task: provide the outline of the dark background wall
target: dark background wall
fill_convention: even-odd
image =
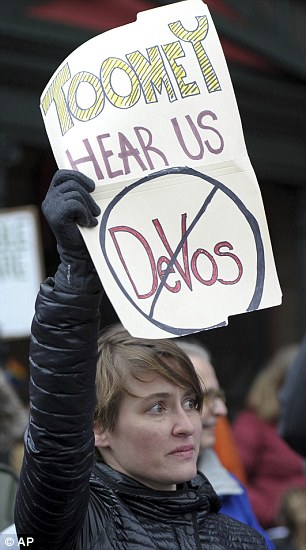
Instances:
[[[241,408],[247,389],[255,374],[279,346],[300,341],[306,329],[306,224],[305,220],[306,206],[306,96],[305,92],[306,66],[305,62],[306,46],[305,36],[306,10],[304,0],[209,0],[209,6],[226,55],[240,111],[249,155],[257,176],[262,194],[278,273],[283,294],[283,302],[281,306],[242,315],[231,318],[227,327],[204,332],[195,336],[211,350],[221,383],[227,392],[231,418]],[[112,2],[67,0],[39,1],[1,0],[0,37],[0,106],[0,208],[32,204],[40,206],[56,166],[45,132],[39,109],[40,94],[59,64],[79,45],[93,36],[110,28],[133,21],[138,11],[171,2],[150,2],[146,0],[112,0]],[[40,222],[43,246],[43,257],[46,275],[53,274],[57,264],[57,256],[54,239],[42,216]],[[23,364],[27,366],[28,339],[9,341],[11,351]],[[118,320],[109,300],[105,297],[103,307],[106,312],[105,325]]]

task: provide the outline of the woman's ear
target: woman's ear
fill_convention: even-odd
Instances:
[[[95,445],[95,447],[99,447],[104,448],[109,447],[109,442],[108,431],[103,431],[100,426],[99,428],[97,425],[94,425]]]

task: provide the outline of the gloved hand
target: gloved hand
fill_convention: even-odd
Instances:
[[[100,209],[90,194],[95,188],[94,182],[82,173],[71,170],[58,170],[52,180],[45,199],[42,204],[42,211],[57,240],[57,247],[61,262],[55,275],[55,284],[57,288],[73,293],[77,292],[82,293],[89,290],[93,292],[100,289],[101,284],[77,224],[83,227],[95,227],[98,223],[96,217],[101,213]]]

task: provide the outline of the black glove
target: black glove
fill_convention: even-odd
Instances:
[[[77,224],[83,227],[95,227],[98,223],[96,217],[101,213],[100,209],[90,194],[95,188],[95,183],[81,172],[69,170],[58,170],[52,180],[45,199],[42,204],[42,211],[57,240],[57,248],[61,262],[55,275],[55,284],[58,289],[70,292],[84,293],[89,290],[93,293],[101,288],[101,284]]]

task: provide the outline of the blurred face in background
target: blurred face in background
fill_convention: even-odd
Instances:
[[[201,416],[202,427],[201,440],[200,446],[202,450],[213,447],[216,441],[215,428],[219,416],[227,416],[228,413],[223,392],[220,388],[218,380],[216,376],[215,371],[210,362],[202,357],[190,355],[190,358],[201,381],[205,392],[204,404]]]

